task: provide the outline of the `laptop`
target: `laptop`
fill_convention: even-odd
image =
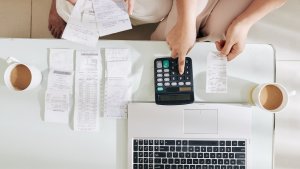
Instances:
[[[186,105],[169,106],[157,105],[154,103],[130,103],[128,106],[128,168],[131,169],[247,169],[251,168],[250,159],[251,144],[250,140],[251,136],[251,126],[252,108],[244,105],[197,103]]]

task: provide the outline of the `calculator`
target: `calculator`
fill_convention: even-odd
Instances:
[[[155,96],[155,100],[156,104],[165,105],[175,105],[186,104],[194,102],[193,78],[192,65],[192,61],[190,57],[186,57],[185,62],[185,67],[184,74],[180,75],[178,69],[178,58],[174,59],[170,57],[164,58],[158,58],[154,60],[154,68]]]

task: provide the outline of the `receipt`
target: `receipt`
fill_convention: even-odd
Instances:
[[[66,91],[55,92],[53,91],[47,91],[45,95],[45,107],[46,111],[45,116],[45,121],[49,122],[64,123],[68,123],[69,119],[70,105],[70,93]]]
[[[83,131],[90,132],[98,130],[99,116],[100,94],[100,87],[101,73],[100,75],[101,67],[101,63],[100,56],[101,58],[100,50],[92,50],[88,51],[77,51],[76,58],[76,64],[75,87],[75,95],[74,118],[74,131]]]
[[[85,45],[95,47],[97,43],[99,36],[97,29],[97,25],[95,15],[92,6],[92,1],[90,0],[78,0],[75,6],[69,19],[66,27],[63,33],[62,38],[67,40]]]
[[[207,57],[207,63],[206,82],[206,93],[227,93],[227,57],[223,56],[216,52],[210,52],[208,56]]]
[[[131,23],[124,2],[124,0],[93,0],[93,5],[97,22],[98,32],[100,36],[103,36],[119,32],[126,30],[132,29]]]
[[[129,82],[128,77],[131,71],[131,63],[129,60],[129,49],[112,48],[110,49],[105,49],[105,66],[106,64],[105,75],[106,79],[105,80],[104,106],[104,116],[111,118],[127,118],[127,105],[131,98],[131,87]]]
[[[69,116],[71,104],[71,97],[73,93],[73,78],[74,74],[73,69],[73,56],[74,50],[70,49],[50,49],[49,64],[49,68],[48,81],[47,88],[45,96],[45,114],[44,118],[46,122],[65,123],[66,125],[69,121]]]
[[[104,117],[113,118],[127,118],[127,106],[129,102],[131,99],[131,90],[130,85],[128,80],[120,78],[116,79],[110,78],[106,78],[105,82],[105,86],[104,107]]]
[[[131,71],[131,63],[129,60],[129,49],[115,48],[107,48],[109,49],[105,49],[105,58],[106,62],[105,67],[105,77],[114,78],[118,78],[127,77]]]

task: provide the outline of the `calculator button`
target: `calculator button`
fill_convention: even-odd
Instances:
[[[164,80],[162,78],[158,78],[157,81],[158,82],[162,82]]]
[[[173,86],[177,86],[177,82],[172,82],[171,85]]]
[[[175,75],[176,73],[173,71],[171,71],[171,75]]]
[[[156,67],[158,68],[162,68],[162,61],[156,61]]]
[[[163,84],[166,86],[170,86],[170,84],[171,83],[167,82]]]
[[[162,73],[162,69],[157,69],[157,73]]]
[[[162,74],[157,74],[157,77],[162,77]]]
[[[172,79],[170,80],[175,81],[176,79],[176,77],[174,76],[170,78]]]
[[[190,80],[190,76],[186,76],[186,80]]]
[[[169,69],[164,69],[164,72],[169,72]]]
[[[163,84],[161,83],[157,83],[157,86],[163,86]]]
[[[185,82],[186,85],[191,85],[191,82]]]
[[[169,60],[163,60],[163,67],[165,68],[169,68]]]
[[[191,72],[187,70],[186,72],[185,70],[185,74],[189,75],[190,73]]]
[[[170,81],[170,78],[164,78],[164,81]]]
[[[157,87],[157,90],[158,92],[163,91],[163,87]]]
[[[171,75],[168,73],[164,73],[165,78],[166,77],[169,77]]]
[[[184,84],[184,82],[179,82],[178,84],[179,86],[183,86]]]
[[[179,81],[182,81],[183,79],[182,75],[181,77],[180,75],[178,78]]]

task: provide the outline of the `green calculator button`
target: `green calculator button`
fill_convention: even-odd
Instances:
[[[157,87],[157,91],[159,92],[163,91],[163,87]]]
[[[169,68],[169,60],[163,60],[163,68],[167,68],[165,69]]]

